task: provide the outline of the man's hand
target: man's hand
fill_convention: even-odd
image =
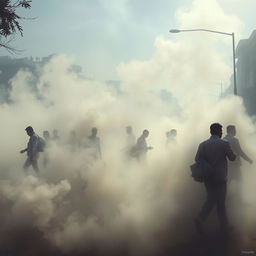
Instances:
[[[22,155],[25,151],[26,153],[26,149],[22,150],[20,152]]]

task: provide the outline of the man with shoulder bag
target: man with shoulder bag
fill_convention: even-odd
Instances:
[[[203,142],[199,145],[197,153],[195,159],[196,163],[191,166],[192,175],[195,180],[203,182],[206,188],[207,198],[199,214],[195,220],[195,224],[198,232],[201,234],[203,233],[203,224],[209,215],[214,206],[216,205],[217,209],[218,218],[220,223],[221,229],[225,232],[227,231],[229,226],[226,211],[225,201],[226,197],[227,187],[227,159],[233,162],[236,158],[236,156],[231,149],[229,142],[221,139],[222,135],[222,126],[218,123],[213,123],[210,128],[211,137],[207,140]],[[197,173],[198,177],[195,177]]]
[[[27,133],[27,134],[30,138],[26,148],[20,151],[21,154],[27,152],[27,159],[24,164],[23,168],[27,171],[29,167],[32,166],[35,172],[38,173],[39,173],[38,163],[39,153],[39,152],[43,152],[45,147],[45,141],[35,133],[33,128],[30,126],[29,126],[25,129]]]

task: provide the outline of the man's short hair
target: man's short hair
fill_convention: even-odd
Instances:
[[[175,129],[171,129],[170,132],[172,134],[176,134],[177,132],[177,130]]]
[[[214,123],[212,124],[211,124],[210,128],[210,132],[212,135],[216,135],[219,134],[219,133],[222,129],[222,125],[218,123]]]
[[[99,130],[95,127],[93,127],[91,131],[93,132],[97,132]]]
[[[143,132],[144,135],[146,133],[149,134],[149,131],[146,129],[144,129]]]
[[[28,132],[30,131],[33,132],[34,132],[33,128],[31,126],[28,126],[28,128],[27,126],[25,130]]]
[[[233,125],[228,125],[226,129],[227,130],[227,134],[228,133],[232,132],[235,128],[235,126]]]

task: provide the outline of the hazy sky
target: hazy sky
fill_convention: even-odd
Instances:
[[[90,0],[32,0],[32,9],[21,13],[27,17],[36,17],[36,19],[23,21],[24,35],[22,39],[18,35],[14,44],[17,48],[26,50],[19,56],[37,56],[42,57],[54,53],[63,53],[76,58],[78,63],[83,66],[83,69],[87,76],[103,80],[116,78],[116,66],[121,62],[128,62],[135,59],[146,60],[150,58],[154,52],[154,46],[157,35],[171,40],[175,37],[181,35],[172,35],[168,33],[170,28],[179,27],[180,23],[177,18],[179,12],[193,12],[193,6],[200,1],[196,0]],[[229,16],[235,16],[240,19],[242,26],[236,38],[247,38],[255,26],[254,12],[256,5],[255,0],[205,0],[204,3],[209,3],[209,9],[204,11],[204,15],[215,15],[218,20],[218,13],[211,12],[211,4],[218,4],[224,13]],[[196,23],[206,28],[215,29],[212,24],[203,24],[203,17],[200,23]],[[5,55],[8,53],[1,49],[0,54]],[[203,13],[199,11],[199,16]],[[229,26],[231,30],[233,26]]]

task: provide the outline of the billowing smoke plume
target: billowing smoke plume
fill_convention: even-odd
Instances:
[[[29,72],[21,71],[12,79],[11,104],[0,105],[1,127],[0,141],[2,146],[0,166],[1,174],[0,198],[1,208],[1,227],[2,247],[7,248],[14,254],[31,252],[35,255],[68,255],[78,255],[86,252],[90,255],[155,255],[162,252],[163,248],[171,248],[193,235],[192,222],[204,198],[204,187],[194,182],[190,176],[189,165],[193,163],[198,143],[209,137],[209,125],[213,122],[220,122],[224,127],[229,124],[236,125],[239,137],[245,150],[252,156],[256,154],[255,143],[255,127],[253,121],[247,116],[241,98],[231,96],[224,99],[218,99],[216,81],[228,80],[232,72],[224,54],[220,54],[216,46],[216,41],[209,35],[193,35],[194,40],[188,34],[172,40],[161,37],[156,39],[156,49],[151,59],[146,61],[135,61],[120,64],[117,69],[121,82],[121,93],[102,83],[86,79],[71,70],[72,60],[62,55],[53,58],[39,70],[39,79]],[[181,27],[205,25],[209,27],[225,25],[227,30],[239,29],[240,23],[236,17],[225,15],[215,0],[207,1],[195,0],[191,11],[177,11],[177,20]],[[35,132],[41,136],[44,130],[58,130],[61,138],[60,143],[52,143],[40,157],[40,177],[34,175],[33,170],[25,174],[22,168],[24,157],[18,151],[24,148],[28,139],[23,129],[29,125],[33,126]],[[148,152],[147,164],[139,164],[133,158],[130,162],[125,159],[123,150],[125,143],[125,128],[131,124],[137,137],[147,128],[150,133],[147,143],[155,148]],[[74,151],[70,148],[69,137],[72,130],[77,132],[79,142],[89,135],[92,127],[97,127],[102,144],[102,161],[95,162],[85,148]],[[256,224],[253,202],[255,201],[254,182],[256,175],[253,166],[249,166],[244,163],[244,196],[249,207],[244,218],[248,220],[244,228]],[[173,128],[178,130],[177,141],[167,149],[165,143],[165,132]],[[47,153],[49,160],[48,164],[44,169],[42,161]],[[206,8],[212,5],[213,15],[206,15]],[[162,91],[172,94],[167,100],[163,96]]]

